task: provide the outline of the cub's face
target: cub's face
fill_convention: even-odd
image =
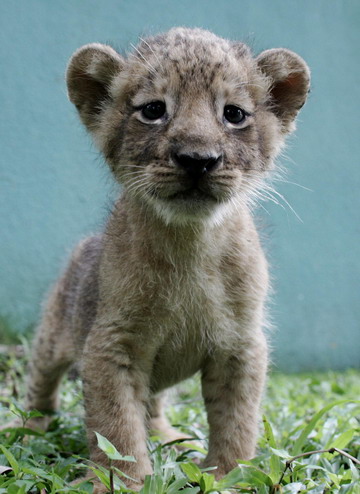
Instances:
[[[295,116],[305,101],[309,86],[309,72],[303,60],[293,53],[283,49],[266,51],[254,60],[245,44],[229,42],[203,30],[176,28],[163,35],[142,41],[131,56],[125,60],[110,47],[96,44],[86,46],[77,51],[70,61],[67,76],[70,99],[77,107],[84,123],[92,133],[117,179],[131,196],[150,205],[168,222],[188,222],[202,220],[245,204],[261,183],[283,143],[285,134],[292,130]]]

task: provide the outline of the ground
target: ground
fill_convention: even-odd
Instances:
[[[154,476],[147,478],[141,494],[189,494],[217,492],[278,493],[343,493],[360,494],[360,371],[349,370],[345,372],[335,372],[287,375],[271,371],[263,408],[264,417],[258,447],[258,455],[250,462],[242,462],[223,481],[215,483],[211,471],[201,471],[197,465],[206,452],[206,417],[201,397],[198,377],[189,380],[172,392],[169,398],[168,416],[173,424],[198,439],[194,442],[188,441],[180,450],[172,445],[161,445],[155,435],[150,438],[149,449],[154,465]],[[91,493],[93,488],[89,482],[75,488],[71,483],[89,465],[82,415],[81,383],[74,374],[66,379],[62,388],[60,413],[55,415],[46,433],[35,433],[26,429],[26,421],[29,415],[21,409],[27,350],[26,342],[24,347],[0,347],[0,426],[20,415],[23,426],[0,432],[0,494]],[[110,492],[128,492],[122,486],[122,475],[113,468],[109,459],[109,470],[102,470],[95,465],[90,465],[94,472],[108,487]],[[116,459],[120,453],[126,456],[126,451],[117,452],[105,439],[99,436],[99,444],[110,458]],[[331,453],[315,452],[330,449]]]

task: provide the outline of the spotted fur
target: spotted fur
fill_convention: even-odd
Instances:
[[[161,407],[163,390],[197,372],[201,372],[203,394],[210,428],[209,449],[204,465],[217,467],[216,476],[220,477],[234,467],[237,459],[250,459],[255,453],[260,401],[267,367],[267,346],[263,330],[265,323],[264,307],[268,286],[267,265],[250,212],[252,203],[263,186],[286,136],[293,129],[295,116],[305,101],[309,86],[309,69],[300,57],[285,49],[267,50],[254,59],[247,45],[226,40],[200,29],[175,28],[164,34],[143,40],[126,60],[109,46],[94,44],[83,46],[71,58],[67,73],[69,96],[123,189],[102,235],[84,240],[75,251],[68,268],[56,285],[48,302],[36,337],[28,384],[27,407],[52,411],[57,405],[57,388],[64,371],[75,361],[79,361],[83,381],[87,428],[92,460],[107,466],[105,455],[96,447],[94,430],[106,436],[121,453],[135,455],[137,463],[113,462],[140,483],[131,485],[136,489],[152,470],[146,447],[147,428],[154,426],[170,439],[179,436],[168,424]],[[143,107],[156,100],[166,104],[166,113],[151,121],[144,114]],[[233,124],[224,117],[225,105],[232,105],[247,112],[243,122]],[[95,492],[103,492],[99,484]]]

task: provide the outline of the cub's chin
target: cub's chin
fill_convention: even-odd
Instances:
[[[193,187],[192,189],[182,190],[172,194],[165,198],[152,198],[151,203],[157,215],[167,224],[184,225],[188,224],[194,226],[204,224],[219,224],[226,215],[226,212],[230,212],[231,208],[231,201],[220,199],[209,193]]]

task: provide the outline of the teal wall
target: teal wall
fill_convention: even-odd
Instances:
[[[79,238],[101,227],[111,205],[115,190],[105,165],[79,123],[75,110],[67,100],[63,71],[72,52],[81,45],[93,41],[108,42],[120,49],[128,49],[137,38],[178,25],[205,27],[223,36],[248,42],[256,52],[272,47],[287,47],[301,54],[312,68],[313,82],[310,98],[300,115],[296,136],[292,138],[282,163],[288,170],[288,179],[312,191],[287,183],[279,184],[278,188],[301,218],[301,223],[286,205],[285,210],[272,204],[264,204],[269,213],[263,215],[265,243],[272,266],[274,292],[271,312],[277,329],[273,335],[273,361],[283,370],[338,368],[360,365],[360,165],[359,110],[360,66],[358,53],[360,44],[360,1],[352,0],[184,0],[180,2],[161,0],[1,0],[0,5],[0,213],[0,313],[4,321],[22,332],[38,318],[40,300],[63,265],[68,254]]]

